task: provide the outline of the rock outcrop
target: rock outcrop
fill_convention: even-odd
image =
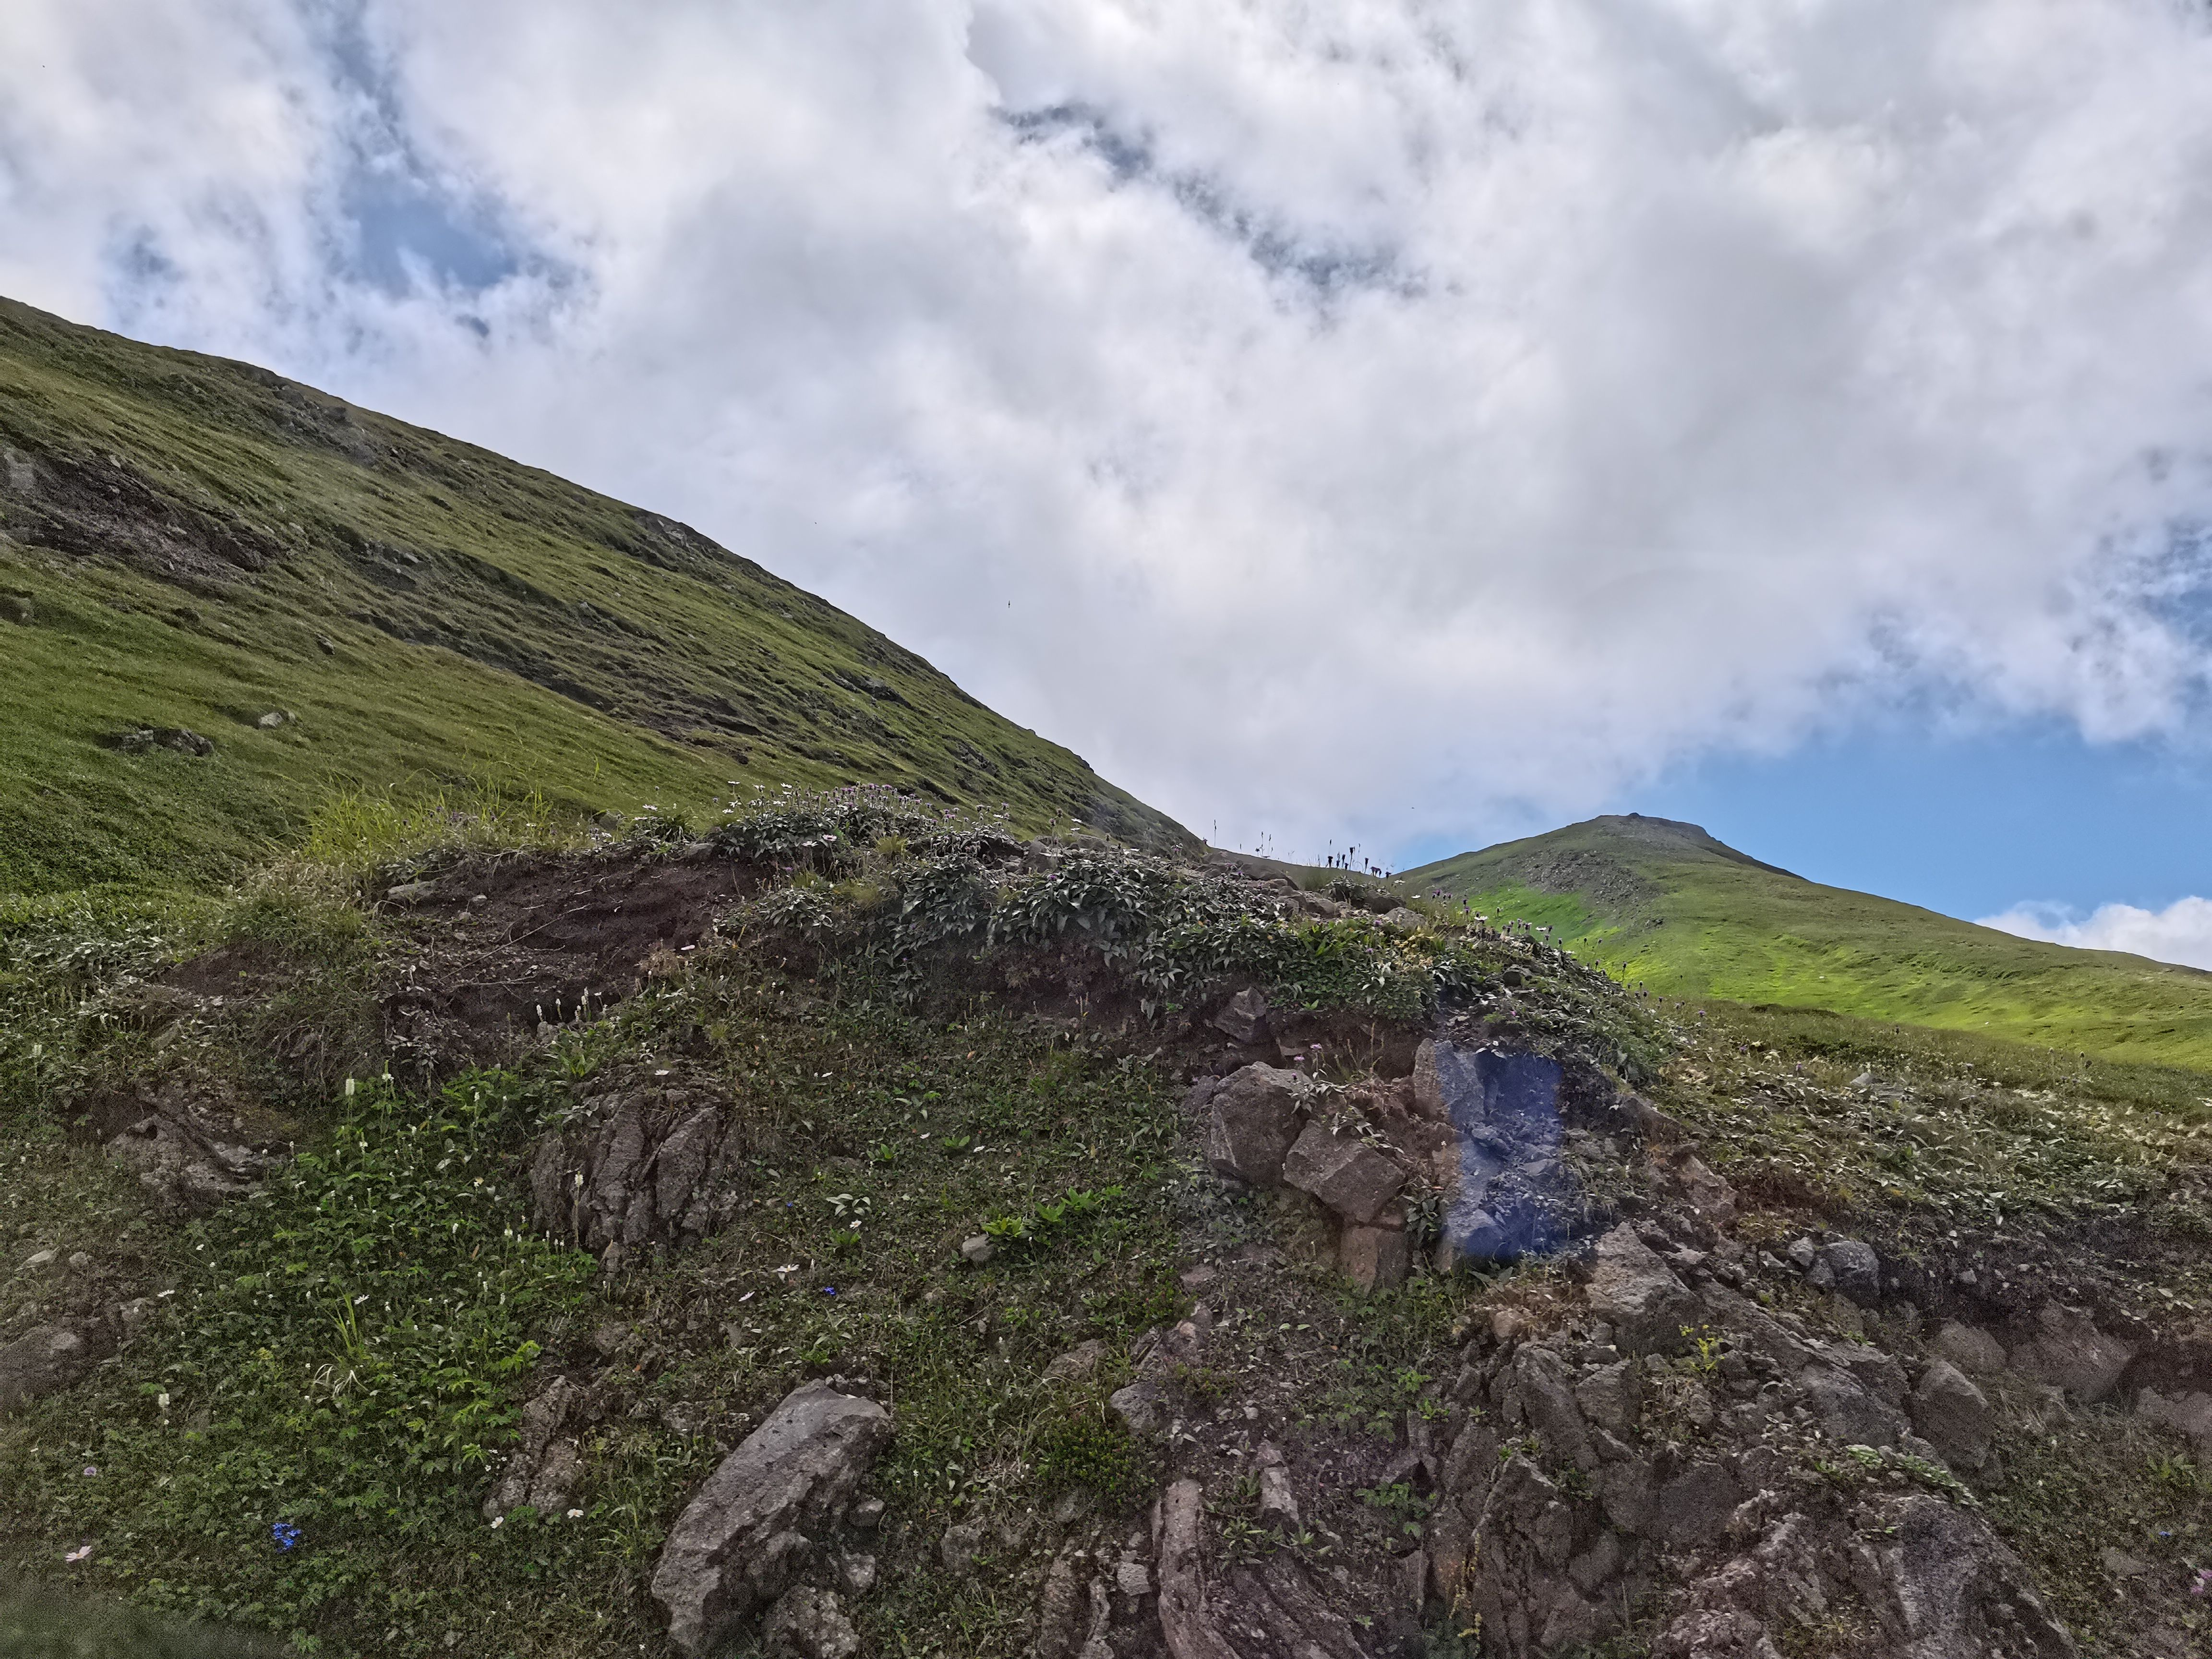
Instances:
[[[587,1099],[580,1124],[546,1135],[535,1148],[529,1168],[534,1218],[543,1230],[598,1254],[611,1272],[623,1267],[639,1250],[676,1246],[719,1230],[740,1200],[740,1151],[736,1136],[726,1130],[722,1110],[700,1091],[678,1087],[639,1087]]]
[[[651,1582],[651,1593],[668,1617],[670,1640],[682,1653],[697,1659],[755,1613],[765,1612],[764,1628],[812,1659],[843,1659],[857,1650],[857,1640],[826,1580],[834,1571],[830,1545],[864,1476],[891,1435],[891,1414],[872,1400],[845,1391],[833,1380],[809,1382],[793,1390],[710,1476],[672,1528]]]

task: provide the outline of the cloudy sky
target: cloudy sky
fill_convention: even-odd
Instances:
[[[2212,964],[2203,841],[2212,522],[2212,18],[2185,0],[15,0],[0,10],[0,292],[146,338],[245,356],[677,515],[866,617],[1204,833],[1302,852],[1349,841],[1406,861],[1610,808],[1680,814],[1809,876]]]

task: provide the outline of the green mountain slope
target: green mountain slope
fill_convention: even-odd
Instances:
[[[1633,816],[1603,817],[1408,871],[1403,884],[1417,891],[1443,891],[1486,914],[1553,926],[1557,940],[1659,994],[1798,1007],[1962,1030],[2124,1060],[2212,1068],[2212,974],[2119,953],[2081,951],[2027,940],[1891,900],[1812,883],[1729,848],[1694,825]]]
[[[149,347],[0,300],[0,890],[45,890],[112,880],[215,880],[298,832],[307,811],[336,787],[463,778],[536,787],[577,810],[703,809],[732,784],[890,782],[951,802],[1008,803],[1030,823],[1071,815],[1131,841],[1189,846],[1182,827],[1096,776],[1081,759],[986,709],[923,660],[833,607],[679,525],[468,445],[367,411],[249,365]],[[125,734],[181,728],[213,743],[211,754],[145,743]]]

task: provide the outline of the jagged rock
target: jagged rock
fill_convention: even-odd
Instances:
[[[549,1446],[582,1405],[582,1392],[564,1377],[557,1379],[524,1407],[517,1445],[481,1508],[486,1519],[496,1519],[527,1502],[542,1512],[565,1506],[565,1496],[573,1489],[579,1467],[575,1447],[568,1445],[545,1480],[540,1476],[547,1463]],[[540,1495],[562,1502],[540,1501]]]
[[[1268,1006],[1263,995],[1255,989],[1247,988],[1236,994],[1213,1017],[1210,1023],[1240,1045],[1250,1046],[1263,1042],[1268,1035]]]
[[[1801,1237],[1790,1243],[1786,1252],[1788,1259],[1801,1273],[1808,1272],[1814,1268],[1819,1259],[1819,1248],[1810,1237]]]
[[[1504,1419],[1511,1426],[1524,1423],[1540,1437],[1548,1460],[1568,1462],[1586,1473],[1596,1470],[1600,1461],[1589,1436],[1573,1391],[1571,1376],[1560,1356],[1548,1347],[1532,1345],[1521,1347],[1501,1377],[1498,1388]]]
[[[1280,1185],[1284,1160],[1299,1136],[1298,1115],[1314,1086],[1310,1080],[1294,1072],[1254,1062],[1231,1074],[1212,1096],[1205,1154],[1209,1166],[1220,1174],[1261,1187]]]
[[[1826,1269],[1828,1285],[1863,1309],[1878,1304],[1881,1284],[1879,1260],[1872,1248],[1859,1240],[1841,1239],[1832,1242],[1823,1249],[1813,1279],[1818,1284],[1820,1267]]]
[[[1658,1487],[1652,1529],[1662,1540],[1677,1546],[1701,1544],[1717,1535],[1745,1495],[1737,1480],[1726,1465],[1714,1461],[1694,1463]]]
[[[1353,1223],[1371,1224],[1403,1188],[1407,1176],[1395,1164],[1355,1135],[1333,1133],[1326,1124],[1309,1122],[1282,1160],[1281,1175],[1284,1183],[1310,1193],[1333,1211]]]
[[[763,1624],[763,1644],[770,1654],[795,1654],[801,1659],[851,1659],[860,1651],[859,1636],[835,1593],[804,1584],[787,1591],[773,1606]]]
[[[1912,1396],[1911,1416],[1916,1431],[1936,1447],[1944,1461],[1956,1468],[1979,1470],[1988,1457],[1996,1414],[1986,1395],[1953,1364],[1939,1358],[1929,1364]]]
[[[2100,1402],[2111,1395],[2136,1351],[2131,1345],[2100,1331],[2087,1316],[2052,1304],[2039,1310],[2038,1334],[2011,1353],[2011,1368],[2023,1376],[2063,1389],[2087,1405]]]
[[[1992,1376],[2006,1369],[2006,1352],[1995,1338],[1978,1328],[1954,1321],[1945,1322],[1929,1345],[1931,1351],[1970,1375]]]
[[[1626,1222],[1601,1237],[1596,1245],[1587,1300],[1593,1313],[1613,1326],[1618,1344],[1632,1352],[1672,1352],[1684,1346],[1683,1328],[1698,1325],[1704,1312],[1698,1299]]]
[[[891,1413],[871,1401],[817,1380],[794,1389],[711,1475],[672,1528],[653,1577],[650,1592],[668,1615],[670,1641],[691,1659],[699,1659],[741,1620],[784,1593],[798,1565],[811,1554],[891,1434]]]
[[[1086,1598],[1073,1556],[1073,1545],[1057,1555],[1048,1571],[1039,1607],[1038,1628],[1035,1648],[1036,1659],[1076,1659],[1086,1637]]]
[[[1862,1444],[1875,1448],[1894,1446],[1907,1427],[1903,1413],[1866,1388],[1850,1372],[1832,1364],[1815,1364],[1800,1373],[1797,1381],[1825,1433],[1844,1444]]]
[[[1624,1359],[1589,1371],[1576,1383],[1575,1396],[1583,1415],[1592,1423],[1618,1437],[1632,1431],[1641,1396],[1641,1374],[1632,1360]]]
[[[90,1373],[99,1357],[92,1346],[78,1332],[57,1324],[39,1324],[0,1350],[0,1416],[10,1412],[23,1404],[74,1384]]]
[[[2029,1587],[2022,1563],[1978,1519],[1931,1497],[1916,1494],[1899,1502],[1877,1553],[1890,1603],[1888,1610],[1904,1638],[1897,1650],[1907,1659],[1958,1659],[1996,1653],[2035,1655],[2036,1659],[2070,1659],[2076,1650],[2073,1641]],[[2006,1610],[2010,1637],[2001,1647],[1982,1639],[1990,1625],[1984,1610],[1993,1606]]]
[[[1262,1441],[1255,1452],[1259,1482],[1258,1509],[1261,1520],[1295,1534],[1300,1527],[1300,1512],[1284,1455],[1272,1442]]]
[[[642,1247],[677,1245],[714,1231],[727,1219],[738,1201],[737,1135],[724,1133],[720,1111],[684,1089],[644,1089],[601,1097],[587,1103],[599,1126],[596,1131],[556,1131],[542,1139],[532,1153],[529,1176],[537,1224],[556,1237],[579,1241],[611,1269]]]
[[[1200,1537],[1204,1510],[1203,1489],[1199,1480],[1185,1479],[1172,1482],[1160,1499],[1154,1516],[1155,1553],[1158,1571],[1158,1616],[1162,1636],[1171,1659],[1240,1659],[1214,1626],[1207,1613]]]
[[[1346,1224],[1342,1231],[1340,1246],[1340,1261],[1345,1273],[1360,1290],[1369,1292],[1395,1288],[1405,1282],[1410,1269],[1410,1246],[1404,1229]]]
[[[995,1255],[995,1248],[993,1241],[986,1235],[977,1234],[963,1239],[960,1248],[961,1256],[971,1266],[981,1267],[988,1264]]]
[[[1139,1379],[1109,1395],[1109,1406],[1121,1419],[1131,1435],[1144,1437],[1158,1433],[1166,1425],[1167,1416],[1165,1405],[1158,1386],[1148,1379]]]
[[[2137,1396],[2136,1413],[2148,1421],[2166,1426],[2195,1440],[2202,1458],[2212,1459],[2212,1395],[2200,1390],[2178,1396],[2165,1396],[2154,1389],[2144,1388]]]

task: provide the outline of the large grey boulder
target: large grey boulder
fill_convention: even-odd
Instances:
[[[2099,1403],[2112,1394],[2136,1352],[2131,1345],[2100,1331],[2084,1314],[2048,1304],[2039,1310],[2037,1334],[2011,1354],[2012,1368],[2025,1376],[2064,1389],[2085,1404]]]
[[[1911,1398],[1911,1415],[1916,1431],[1936,1447],[1948,1462],[1959,1468],[1980,1469],[1988,1459],[1996,1413],[1984,1393],[1950,1361],[1938,1359],[1929,1365]]]
[[[1311,1194],[1339,1215],[1358,1224],[1370,1224],[1397,1195],[1405,1184],[1406,1174],[1393,1162],[1355,1135],[1333,1133],[1328,1126],[1315,1121],[1307,1125],[1281,1162],[1282,1178],[1286,1184]]]
[[[2137,1395],[2136,1413],[2148,1421],[2164,1425],[2196,1441],[2200,1458],[2212,1460],[2212,1395],[2198,1390],[2175,1396],[2165,1396],[2154,1389],[2145,1388]]]
[[[692,1659],[708,1652],[735,1624],[784,1595],[799,1567],[811,1555],[891,1435],[891,1413],[873,1401],[818,1380],[795,1389],[712,1474],[672,1527],[651,1582],[651,1593],[668,1615],[670,1641]]]
[[[1613,1325],[1618,1343],[1632,1352],[1676,1351],[1685,1346],[1684,1327],[1695,1328],[1704,1316],[1702,1304],[1674,1273],[1637,1235],[1632,1226],[1624,1222],[1601,1237],[1595,1247],[1594,1269],[1587,1293],[1591,1313]]]
[[[45,1324],[35,1327],[0,1350],[0,1414],[5,1414],[27,1402],[70,1386],[88,1374],[96,1362],[97,1356],[81,1334],[60,1325]]]
[[[1954,1321],[1946,1322],[1929,1345],[1932,1351],[1970,1375],[1993,1376],[2006,1369],[2006,1350],[1986,1331]]]
[[[1284,1160],[1299,1136],[1298,1113],[1315,1085],[1299,1073],[1255,1062],[1230,1075],[1212,1095],[1205,1153],[1208,1164],[1218,1173],[1260,1187],[1281,1185]]]
[[[1861,1307],[1873,1307],[1878,1303],[1882,1283],[1878,1256],[1870,1246],[1859,1240],[1838,1239],[1824,1247],[1809,1280],[1820,1288],[1832,1288]]]

